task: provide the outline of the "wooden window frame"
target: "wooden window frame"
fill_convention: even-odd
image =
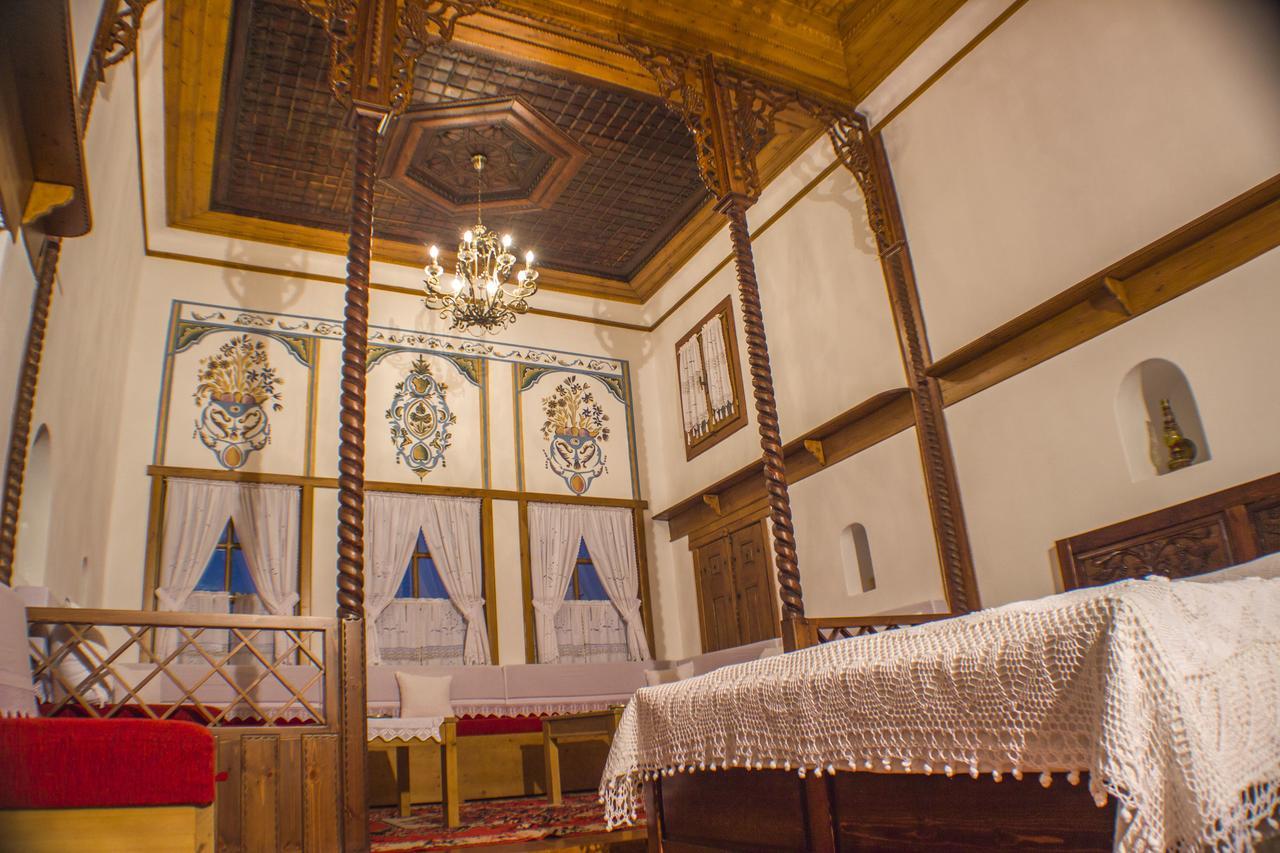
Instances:
[[[430,550],[430,545],[425,540],[425,534],[421,533],[425,546],[425,550],[418,550],[415,542],[414,550],[410,557],[410,562],[407,570],[411,568],[411,593],[410,598],[415,599],[420,599],[425,598],[421,594],[420,576],[418,570],[418,560],[424,558],[434,560]]]
[[[744,401],[744,389],[731,296],[726,296],[675,343],[676,390],[680,400],[680,424],[687,462],[714,446],[746,425],[748,418]],[[680,378],[679,351],[687,342],[699,336],[700,331],[708,322],[717,317],[721,319],[725,332],[725,341],[733,399],[733,413],[710,424],[706,434],[691,442],[683,420],[684,401]],[[705,375],[706,361],[704,354],[702,361]],[[702,343],[699,337],[699,351],[702,352]],[[702,392],[706,397],[705,386]]]
[[[574,497],[549,495],[535,498],[520,498],[517,502],[519,526],[526,663],[537,664],[536,634],[532,590],[531,534],[528,516],[528,503],[565,503],[595,506],[623,506],[631,509],[639,579],[639,595],[641,602],[641,618],[652,658],[657,656],[654,633],[648,561],[647,538],[645,534],[643,502],[612,499],[585,500]]]

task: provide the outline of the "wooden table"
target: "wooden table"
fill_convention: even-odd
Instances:
[[[562,805],[562,785],[560,775],[560,760],[559,749],[561,744],[597,741],[611,744],[623,710],[623,706],[615,706],[606,710],[546,718],[542,721],[547,795],[549,803],[553,805]]]
[[[447,827],[454,828],[460,824],[460,795],[456,744],[457,740],[457,719],[450,717],[441,722],[438,740],[441,764],[441,800]],[[398,738],[390,740],[376,738],[369,741],[369,751],[392,751],[395,757],[393,764],[398,794],[399,815],[404,818],[411,815],[412,791],[410,764],[410,747],[432,741],[424,738]]]

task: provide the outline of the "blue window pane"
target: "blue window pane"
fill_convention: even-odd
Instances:
[[[412,573],[406,570],[403,576],[400,584],[396,592],[395,597],[400,598],[412,598]]]
[[[419,586],[420,596],[425,598],[448,599],[448,594],[433,561],[430,557],[418,557]]]
[[[195,590],[200,591],[223,591],[225,582],[225,561],[224,554],[221,549],[215,548],[206,567],[196,585]]]
[[[218,545],[213,549],[208,562],[195,588],[198,591],[207,591],[220,592],[225,591],[225,550],[230,532],[231,525],[229,521],[219,538]]]
[[[593,564],[579,564],[577,568],[580,593],[580,600],[588,600],[599,601],[608,600],[608,596]]]
[[[575,597],[575,585],[572,578],[566,590],[565,600],[600,601],[608,600],[607,594],[591,559],[583,539],[579,545],[578,558],[575,568],[577,594]]]
[[[231,553],[231,575],[229,593],[256,593],[256,588],[250,575],[245,556],[240,549],[236,548]]]

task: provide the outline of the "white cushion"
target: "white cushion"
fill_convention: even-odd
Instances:
[[[450,697],[451,676],[438,677],[417,675],[397,670],[396,677],[400,694],[400,717],[446,717],[454,715]]]
[[[672,683],[692,677],[694,673],[694,666],[692,661],[687,661],[674,667],[663,669],[654,669],[646,670],[645,675],[647,686],[657,686]]]

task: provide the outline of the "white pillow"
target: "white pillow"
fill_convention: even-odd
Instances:
[[[400,718],[423,717],[447,717],[455,715],[450,700],[450,692],[452,676],[429,676],[395,671],[400,697]]]
[[[694,673],[693,661],[689,661],[672,668],[662,669],[650,669],[645,671],[647,686],[653,687],[672,683],[692,677]]]

